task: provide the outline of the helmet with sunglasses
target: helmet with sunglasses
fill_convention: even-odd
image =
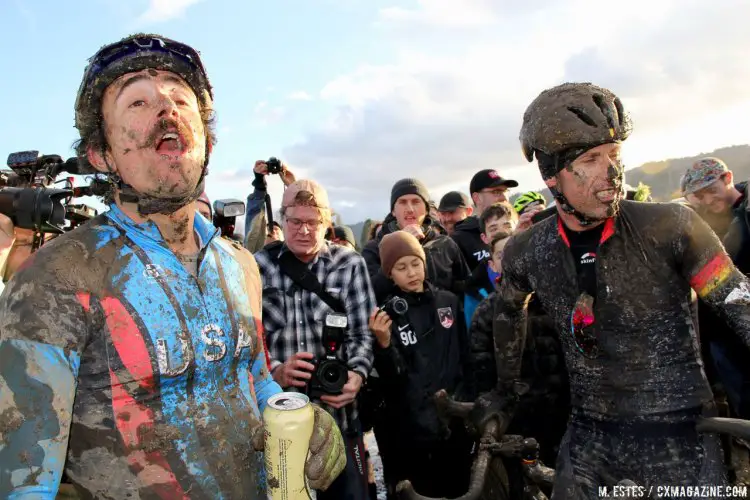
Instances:
[[[203,110],[211,110],[213,106],[213,97],[211,85],[198,52],[188,45],[155,34],[135,34],[102,48],[90,59],[77,94],[75,106],[75,125],[82,139],[78,149],[80,156],[85,159],[86,142],[102,125],[102,100],[106,88],[122,75],[149,69],[167,71],[178,75],[190,86]],[[178,208],[196,200],[203,192],[210,148],[207,147],[202,173],[197,185],[191,194],[182,197],[165,199],[157,198],[137,192],[113,173],[109,174],[110,181],[116,184],[120,192],[120,200],[138,204],[138,210],[143,215],[158,213],[170,213]]]
[[[623,141],[629,136],[632,130],[632,123],[619,98],[609,90],[589,83],[565,83],[542,92],[528,107],[524,114],[522,127],[520,133],[520,140],[524,157],[530,162],[536,157],[545,179],[551,177],[565,166],[566,161],[571,161],[587,150],[602,144]]]

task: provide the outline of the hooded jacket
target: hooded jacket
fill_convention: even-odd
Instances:
[[[436,287],[443,290],[447,290],[459,295],[463,294],[465,282],[469,275],[469,270],[459,248],[451,238],[439,234],[434,228],[428,216],[421,227],[426,237],[421,241],[426,257],[426,279]],[[392,283],[382,272],[379,251],[380,242],[385,235],[399,230],[398,223],[392,215],[385,219],[381,232],[378,237],[368,242],[362,251],[372,282],[377,302],[381,304],[391,289]]]
[[[455,225],[454,231],[451,237],[458,245],[470,269],[473,270],[485,260],[490,258],[490,251],[489,246],[482,241],[481,236],[480,221],[478,216],[470,216]]]
[[[388,296],[400,296],[408,302],[409,308],[405,315],[392,318],[393,322],[390,345],[383,349],[376,341],[375,356],[375,367],[380,375],[383,386],[390,425],[400,438],[425,443],[439,441],[446,437],[438,416],[433,397],[438,390],[445,389],[451,394],[458,392],[465,394],[471,390],[464,377],[470,373],[465,364],[468,353],[467,335],[458,298],[452,293],[438,289],[426,283],[425,293],[405,293],[393,286]]]

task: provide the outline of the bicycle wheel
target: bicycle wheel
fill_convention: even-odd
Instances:
[[[482,500],[510,500],[509,483],[507,472],[501,457],[493,457],[488,467],[482,494]]]

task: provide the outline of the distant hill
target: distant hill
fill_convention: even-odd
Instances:
[[[362,245],[361,238],[362,231],[365,224],[365,222],[358,222],[360,223],[352,224],[347,225],[349,226],[352,231],[356,240],[359,242],[360,246]]]
[[[635,168],[626,170],[625,179],[628,184],[635,187],[641,182],[651,187],[652,198],[656,201],[666,201],[681,197],[680,186],[680,179],[687,169],[695,162],[701,158],[709,156],[716,157],[724,161],[732,171],[736,183],[750,179],[750,145],[735,145],[718,149],[711,152],[698,154],[694,156],[650,162]],[[545,188],[540,193],[544,196],[548,203],[552,200],[549,190]],[[511,198],[512,202],[523,192],[517,192]]]
[[[707,153],[703,153],[690,157],[672,159],[656,162],[649,162],[639,167],[626,171],[626,182],[635,187],[640,181],[650,186],[654,201],[664,201],[681,197],[680,188],[680,180],[685,171],[696,161],[707,156],[717,157],[725,162],[734,175],[735,182],[744,181],[750,179],[750,145],[736,145],[723,148]]]

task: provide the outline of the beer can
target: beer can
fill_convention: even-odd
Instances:
[[[283,392],[270,397],[263,413],[265,440],[265,462],[267,477],[267,499],[272,500],[309,500],[315,498],[314,492],[309,489],[304,471],[314,424],[314,411],[307,396],[296,392]]]

